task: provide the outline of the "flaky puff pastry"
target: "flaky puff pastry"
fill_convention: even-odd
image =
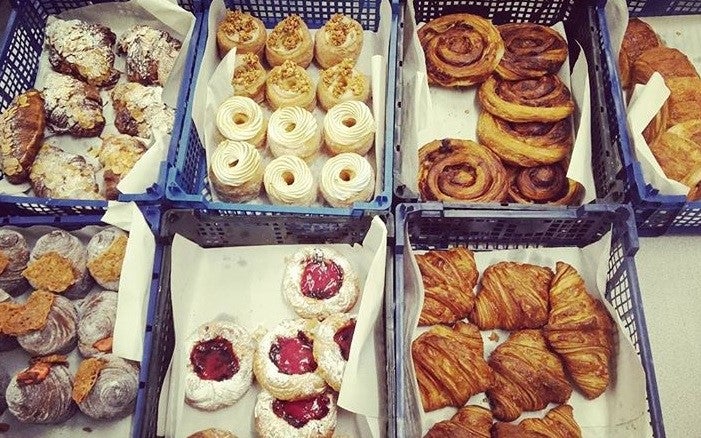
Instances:
[[[446,87],[467,86],[481,83],[492,74],[502,58],[504,51],[504,43],[497,28],[489,21],[479,16],[468,14],[449,14],[432,20],[418,30],[418,37],[425,54],[427,72],[429,83],[436,84]]]
[[[694,66],[686,55],[677,49],[666,47],[656,47],[647,50],[640,54],[633,64],[631,75],[631,86],[635,84],[646,84],[654,72],[657,72],[666,80],[673,77],[700,77]]]
[[[528,168],[513,168],[509,169],[510,178],[509,195],[510,200],[517,203],[530,204],[581,205],[585,190],[581,183],[567,177],[563,162],[549,165],[544,165]]]
[[[632,66],[636,59],[645,51],[649,49],[661,46],[662,44],[658,36],[652,28],[646,23],[637,18],[631,18],[628,24],[623,39],[619,56],[619,66],[621,83],[622,87],[626,89],[632,87],[631,78],[631,72]]]
[[[273,67],[281,65],[286,61],[289,60],[305,68],[309,66],[313,57],[313,42],[312,37],[306,24],[298,15],[292,14],[278,23],[270,34],[265,44],[265,54],[269,65]]]
[[[505,48],[505,53],[496,69],[496,73],[503,79],[512,80],[517,80],[529,78],[536,78],[548,74],[556,74],[567,58],[568,51],[567,43],[559,33],[550,27],[532,23],[511,23],[498,26],[499,32],[504,42]]]
[[[687,197],[691,200],[699,199],[699,184],[701,180],[701,120],[693,120],[673,126],[658,138],[658,140],[650,144],[650,149],[667,177],[688,186],[691,190]]]
[[[326,69],[340,62],[344,59],[351,59],[354,63],[359,56],[362,48],[363,40],[363,30],[362,26],[359,22],[348,16],[341,14],[334,14],[317,33],[315,39],[315,46],[314,50],[317,63],[323,68]]]
[[[491,430],[493,418],[490,410],[480,406],[470,405],[458,410],[456,414],[449,420],[442,421],[434,424],[423,438],[491,438]]]
[[[500,262],[490,266],[485,270],[480,283],[481,287],[476,299],[475,305],[470,315],[470,320],[476,324],[482,330],[498,328],[508,330],[515,330],[529,328],[539,328],[546,324],[548,317],[548,290],[553,274],[549,268],[530,264],[511,262]]]
[[[449,406],[462,407],[472,396],[488,389],[493,383],[493,374],[483,357],[483,344],[479,329],[474,325],[458,321],[452,328],[444,326],[435,326],[415,339],[412,344],[412,355],[423,408],[427,412]]]
[[[550,403],[564,403],[569,399],[572,389],[568,382],[560,359],[550,351],[540,330],[524,330],[511,333],[508,339],[493,351],[488,362],[494,372],[495,382],[487,392],[494,417],[503,421],[514,421],[525,411],[536,411],[544,408]]]
[[[354,68],[354,63],[352,59],[347,58],[339,63],[327,69],[321,71],[317,89],[317,96],[320,104],[323,109],[328,110],[339,103],[346,101],[358,101],[365,102],[369,99],[370,93],[370,82],[368,77]]]
[[[657,114],[649,123],[643,132],[643,136],[649,145],[657,141],[662,134],[675,125],[692,120],[701,120],[701,78],[695,77],[682,77],[678,78],[669,78],[664,82],[670,91],[670,95],[665,103]]]
[[[542,418],[529,418],[516,425],[507,423],[496,423],[492,429],[492,438],[581,438],[582,434],[579,426],[574,419],[572,406],[564,404],[556,407],[551,410]]]
[[[615,333],[615,327],[609,313],[601,302],[588,294],[584,281],[577,271],[571,266],[563,262],[557,262],[555,276],[552,281],[550,289],[551,308],[548,322],[543,331],[549,346],[559,354],[571,379],[577,388],[589,399],[593,399],[601,395],[606,389],[609,383],[610,373],[614,352],[613,337]]]
[[[227,11],[224,19],[219,23],[216,34],[216,39],[218,50],[220,57],[224,57],[231,49],[236,48],[236,54],[252,53],[258,55],[262,55],[265,45],[267,34],[265,26],[261,20],[253,16],[249,13],[245,13],[239,10]]]
[[[271,70],[266,80],[266,99],[273,112],[279,108],[296,106],[301,107],[309,111],[313,111],[316,106],[316,92],[312,79],[305,69],[289,60]]]
[[[235,67],[231,82],[234,89],[234,95],[248,97],[252,99],[258,103],[262,103],[265,99],[265,85],[267,77],[267,73],[261,63],[258,55],[250,53],[236,56]]]

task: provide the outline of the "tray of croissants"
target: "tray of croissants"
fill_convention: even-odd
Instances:
[[[345,209],[357,202],[371,202],[377,190],[382,188],[384,170],[384,115],[391,11],[388,2],[381,1],[379,25],[377,29],[366,29],[353,16],[338,12],[327,17],[317,30],[292,8],[268,30],[257,14],[237,9],[226,9],[221,1],[214,1],[209,9],[210,29],[196,91],[193,118],[206,153],[209,184],[214,200],[230,203],[258,203],[288,206],[328,206]]]
[[[445,15],[417,24],[410,9],[404,27],[404,58],[402,68],[401,148],[397,182],[409,191],[407,196],[425,201],[575,205],[591,201],[595,196],[590,158],[588,74],[583,51],[570,73],[568,44],[562,23],[556,23],[552,27],[534,23],[508,23],[497,25],[478,15],[463,13]]]
[[[91,200],[118,199],[119,193],[142,194],[158,180],[160,164],[165,158],[173,128],[180,85],[184,78],[183,65],[194,17],[174,4],[163,8],[164,0],[145,0],[116,5],[112,3],[93,5],[64,12],[58,16],[49,16],[44,30],[45,38],[38,60],[38,69],[33,88],[18,95],[0,116],[0,133],[2,137],[0,194],[31,196],[45,198]],[[176,21],[175,29],[165,25]]]
[[[599,292],[605,283],[610,241],[606,237],[584,248],[542,248],[474,252],[464,247],[416,252],[405,266],[411,280],[404,287],[407,321],[401,322],[407,332],[404,358],[406,372],[402,377],[407,399],[405,412],[398,413],[407,436],[444,437],[543,437],[560,438],[630,436],[650,436],[644,373],[634,348],[615,312]]]

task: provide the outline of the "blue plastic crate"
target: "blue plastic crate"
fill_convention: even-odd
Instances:
[[[14,97],[32,87],[37,76],[39,59],[44,46],[44,32],[47,16],[95,3],[104,3],[113,0],[12,0],[13,7],[10,13],[7,25],[0,40],[0,112],[8,107]],[[106,209],[107,201],[57,199],[4,195],[0,193],[0,207],[3,213],[12,214],[48,214],[71,213],[85,214],[98,213]],[[196,21],[186,58],[183,81],[180,87],[172,138],[170,142],[170,149],[175,149],[186,113],[186,104],[189,94],[197,40],[202,22],[202,7],[199,0],[178,0],[180,6],[196,15]],[[158,203],[164,198],[167,171],[170,161],[165,161],[161,163],[157,182],[143,194],[120,194],[118,200],[123,202],[134,201],[146,203]]]
[[[665,434],[654,369],[634,260],[634,255],[638,249],[638,242],[632,210],[626,205],[603,205],[595,204],[561,210],[525,209],[445,208],[439,203],[422,204],[401,204],[397,206],[395,230],[396,240],[395,253],[395,358],[397,362],[395,375],[396,387],[396,436],[408,437],[403,420],[410,388],[405,388],[404,377],[411,360],[410,353],[403,348],[405,335],[402,322],[404,318],[404,248],[410,238],[413,250],[444,249],[458,244],[477,251],[518,248],[585,246],[598,240],[611,229],[612,237],[605,296],[620,317],[639,355],[646,374],[647,398],[652,428],[655,438],[664,438]]]
[[[393,10],[389,45],[385,133],[385,150],[382,169],[378,169],[382,179],[382,189],[371,202],[356,203],[350,208],[284,206],[265,204],[214,202],[208,184],[205,151],[192,118],[188,116],[183,124],[183,129],[180,141],[172,152],[174,166],[169,170],[166,189],[166,198],[181,207],[221,211],[225,211],[232,215],[273,214],[288,213],[322,215],[361,216],[367,212],[389,210],[392,198],[392,146],[395,142],[394,125],[397,23],[398,4],[392,3]],[[365,29],[378,30],[381,0],[345,0],[337,2],[328,2],[324,0],[298,0],[283,3],[261,0],[225,0],[228,9],[238,8],[260,18],[269,29],[291,13],[298,13],[312,29],[321,27],[332,13],[341,12],[351,16],[360,22]],[[204,0],[204,19],[201,28],[194,77],[196,77],[202,61],[208,30],[207,18],[211,1]],[[189,96],[187,113],[192,114],[193,92]]]
[[[613,145],[620,152],[622,167],[619,178],[625,184],[626,201],[631,203],[635,212],[638,233],[642,236],[657,236],[665,234],[701,234],[701,201],[688,202],[685,196],[676,196],[662,195],[644,179],[641,166],[635,155],[631,137],[628,132],[625,101],[618,73],[618,58],[613,53],[603,5],[597,8],[597,26],[596,30],[605,59],[602,60],[602,71],[605,79],[603,83],[601,103],[607,118],[607,125]],[[630,17],[663,16],[701,14],[701,1],[695,0],[629,0],[628,5]]]

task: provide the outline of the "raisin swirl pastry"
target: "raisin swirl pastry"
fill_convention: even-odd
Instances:
[[[231,49],[236,48],[236,54],[247,54],[262,55],[267,36],[265,25],[261,20],[248,13],[237,10],[232,11],[227,10],[224,18],[218,25],[216,35],[217,46],[220,57],[224,57]]]
[[[41,358],[33,359],[29,367],[13,377],[7,389],[6,396],[9,411],[22,423],[47,424],[56,424],[64,422],[75,414],[76,406],[71,398],[71,394],[73,383],[72,377],[68,369],[68,364],[63,356],[52,356]]]
[[[0,228],[0,288],[11,296],[18,296],[25,292],[28,288],[27,282],[22,273],[26,267],[29,260],[29,251],[26,240],[22,234],[12,230]]]
[[[83,357],[91,357],[103,353],[110,353],[112,349],[113,334],[117,311],[117,293],[110,291],[95,291],[87,295],[80,305],[78,309],[79,320],[77,329],[78,339],[78,349]]]
[[[128,238],[127,233],[120,229],[115,227],[108,227],[95,234],[88,243],[87,248],[87,267],[91,275],[99,285],[106,289],[114,291],[118,290],[122,267],[125,255]]]
[[[349,208],[356,202],[366,202],[372,199],[375,188],[375,173],[368,160],[364,157],[352,152],[339,154],[327,160],[322,167],[320,183],[320,190],[327,203],[336,208]]]
[[[97,156],[98,160],[103,167],[103,177],[105,185],[105,195],[108,200],[116,200],[119,195],[119,191],[117,187],[121,180],[129,173],[136,163],[145,153],[147,148],[143,141],[135,137],[124,134],[116,134],[103,137],[101,146],[97,151]]]
[[[313,353],[319,368],[319,372],[324,379],[335,391],[339,392],[341,387],[345,367],[348,360],[353,336],[356,324],[356,320],[354,316],[344,313],[337,313],[329,316],[320,323],[315,332]]]
[[[578,182],[566,177],[566,173],[561,162],[551,165],[544,165],[528,168],[510,169],[511,177],[509,189],[509,196],[512,201],[522,203],[569,205],[580,205],[584,195],[584,187]]]
[[[136,82],[146,85],[165,85],[172,70],[181,48],[181,42],[167,32],[144,25],[136,25],[125,32],[121,37],[118,44],[119,52],[126,54],[126,73],[129,81]]]
[[[265,86],[267,77],[267,73],[261,63],[258,55],[251,53],[244,53],[246,54],[236,56],[234,73],[232,77],[232,85],[234,89],[234,95],[248,97],[252,99],[257,103],[262,103],[265,99]]]
[[[4,396],[7,388],[10,382],[10,376],[6,369],[0,364],[0,415],[2,415],[7,408],[7,404]]]
[[[43,356],[53,354],[67,354],[77,346],[77,331],[78,317],[75,307],[71,301],[61,296],[53,295],[43,327],[17,335],[17,339],[21,347],[32,356]],[[34,302],[38,302],[42,294],[48,294],[48,292],[38,291],[33,293],[26,306],[29,312],[34,309]]]
[[[105,125],[105,119],[102,112],[102,99],[98,88],[80,81],[70,76],[53,72],[49,72],[46,77],[43,94],[47,123],[50,130],[60,134],[66,133],[78,137],[94,137],[100,135]]]
[[[150,139],[155,129],[166,134],[171,134],[174,122],[175,112],[162,101],[162,88],[158,86],[144,86],[135,82],[119,83],[112,91],[113,106],[115,113],[115,126],[120,133]]]
[[[37,197],[64,199],[85,199],[100,200],[104,198],[99,191],[94,167],[86,161],[84,157],[67,152],[58,147],[45,143],[40,150],[30,172],[30,183]]]
[[[334,14],[317,33],[315,37],[315,58],[317,62],[322,68],[326,69],[341,62],[343,59],[350,59],[354,63],[358,58],[362,49],[363,39],[363,29],[360,23],[352,18],[343,14]]]
[[[320,72],[320,78],[317,87],[317,96],[321,107],[327,111],[334,106],[342,102],[349,101],[356,101],[365,102],[369,99],[370,93],[370,82],[368,77],[354,68],[354,64],[352,59],[346,58],[337,64]]]
[[[313,57],[313,43],[311,35],[305,22],[297,14],[292,14],[278,23],[268,37],[265,46],[265,54],[269,65],[273,67],[281,65],[286,61],[291,61],[303,68],[307,68],[311,62]]]
[[[272,69],[266,80],[266,99],[272,110],[276,110],[279,108],[296,106],[301,107],[309,111],[313,111],[316,106],[316,96],[314,84],[309,74],[301,67],[288,60],[282,64]]]
[[[254,410],[255,424],[257,433],[262,437],[319,438],[332,438],[337,424],[337,410],[335,397],[333,393],[329,391],[321,394],[288,401],[278,399],[264,389],[259,393]]]
[[[111,420],[125,417],[134,412],[139,385],[139,366],[135,363],[128,361],[116,356],[103,354],[97,357],[84,360],[80,365],[75,377],[75,383],[72,393],[72,398],[77,404],[81,412],[91,418]]]
[[[563,37],[552,28],[532,23],[512,23],[498,26],[499,32],[504,42],[505,48],[505,53],[496,69],[496,73],[502,78],[508,80],[517,80],[540,77],[549,74],[556,74],[566,60],[568,52],[567,44]]]
[[[468,86],[481,83],[491,75],[499,63],[504,53],[504,43],[497,28],[489,21],[479,16],[468,14],[449,14],[430,21],[418,30],[418,37],[425,54],[427,72],[430,83],[437,84],[445,87]]]
[[[12,184],[20,184],[28,181],[29,172],[43,141],[45,125],[44,100],[37,90],[32,89],[15,97],[10,105],[0,116],[0,168],[6,180]]]
[[[49,61],[55,71],[73,76],[94,86],[101,87],[111,87],[118,81],[120,74],[114,67],[115,56],[111,48],[116,43],[116,35],[108,28],[98,24],[90,24],[77,20],[63,20],[52,17],[48,17],[46,29],[46,41],[49,46]]]
[[[315,318],[321,320],[334,313],[345,312],[351,309],[355,304],[360,293],[360,283],[357,273],[349,260],[330,248],[308,247],[298,251],[288,258],[283,277],[282,290],[286,301],[290,304],[297,314],[304,318]]]

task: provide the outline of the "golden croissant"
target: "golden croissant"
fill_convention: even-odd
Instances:
[[[449,406],[462,407],[472,396],[488,389],[493,383],[493,373],[484,358],[482,339],[478,327],[468,323],[460,322],[451,327],[436,325],[412,342],[412,356],[424,411],[430,411]]]
[[[571,378],[578,389],[589,399],[596,398],[606,390],[609,382],[609,371],[613,357],[613,339],[615,328],[608,312],[601,302],[589,295],[582,278],[572,266],[558,261],[550,290],[551,309],[548,323],[543,330],[549,346],[560,355]]]
[[[479,406],[472,405],[461,408],[450,420],[441,421],[435,424],[423,438],[490,438],[493,417],[489,410]]]
[[[557,356],[549,350],[540,330],[524,330],[511,333],[508,339],[493,351],[488,362],[494,372],[495,382],[487,392],[494,416],[501,421],[514,421],[525,411],[535,411],[545,408],[550,402],[563,403],[569,399],[572,390],[566,378],[562,364]]]
[[[523,420],[520,424],[516,425],[505,423],[496,423],[492,429],[494,438],[581,438],[581,431],[573,416],[573,410],[571,406],[567,405],[561,405],[554,408],[547,413],[544,418],[532,418]]]

